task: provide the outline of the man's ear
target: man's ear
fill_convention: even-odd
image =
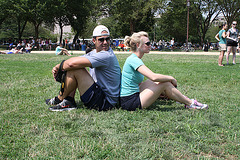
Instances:
[[[94,38],[93,37],[92,41],[95,45],[96,39],[97,38]]]

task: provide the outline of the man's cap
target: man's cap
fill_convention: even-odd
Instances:
[[[99,25],[96,27],[95,28],[93,32],[93,37],[102,36],[110,36],[110,33],[107,27],[103,25]],[[102,34],[103,31],[106,31],[107,33]]]

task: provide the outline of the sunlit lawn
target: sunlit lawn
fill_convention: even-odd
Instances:
[[[61,61],[70,57],[62,56],[56,56],[53,54],[26,54],[22,55],[0,55],[0,106],[1,110],[0,115],[0,134],[1,138],[0,145],[0,159],[94,159],[199,159],[240,159],[240,132],[239,128],[240,120],[240,103],[239,99],[240,87],[240,63],[223,67],[217,65],[217,56],[187,55],[175,55],[153,54],[145,55],[143,59],[146,65],[155,72],[174,76],[178,81],[178,89],[190,98],[196,98],[201,102],[209,104],[209,110],[193,110],[185,109],[183,105],[177,104],[173,101],[159,100],[146,110],[140,110],[133,112],[124,111],[120,109],[116,109],[105,112],[101,112],[86,109],[82,104],[78,93],[76,98],[79,109],[68,112],[50,112],[44,100],[56,96],[60,87],[58,83],[54,82],[51,72],[52,67]],[[117,56],[121,67],[129,54],[118,54]],[[240,61],[238,56],[236,62]]]

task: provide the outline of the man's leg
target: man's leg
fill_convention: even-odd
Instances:
[[[54,111],[58,111],[71,110],[76,108],[76,104],[74,98],[75,92],[78,87],[81,97],[94,83],[94,81],[86,69],[84,68],[85,69],[81,69],[69,71],[68,70],[65,81],[64,91],[62,95],[58,95],[58,97],[53,99],[60,101],[61,102],[56,104],[58,105],[49,108],[49,110]]]
[[[85,68],[83,69],[74,70],[70,71],[67,71],[66,80],[65,78],[65,83],[64,92],[62,96],[59,95],[58,97],[61,101],[62,100],[71,94],[74,94],[71,92],[73,92],[78,88],[80,95],[83,95],[87,90],[87,89],[91,87],[94,82],[94,81],[87,70]]]

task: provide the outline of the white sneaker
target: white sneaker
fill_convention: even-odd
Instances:
[[[208,106],[209,105],[200,103],[196,100],[192,100],[192,104],[189,106],[185,105],[185,108],[194,109],[208,109]]]

